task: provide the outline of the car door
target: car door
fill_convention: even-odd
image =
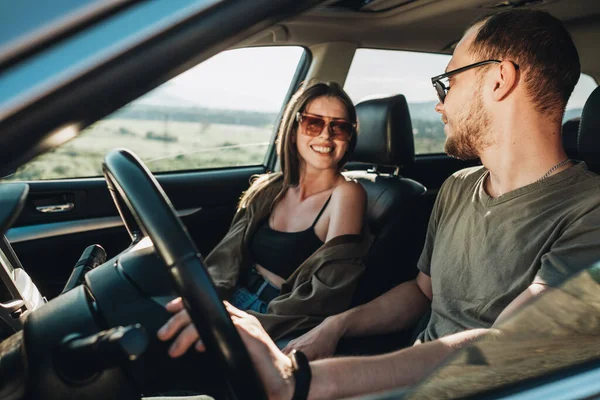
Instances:
[[[128,65],[127,54],[118,52],[105,57],[107,62],[81,69],[82,76],[91,76],[95,67],[104,85],[95,102],[82,92],[81,107],[95,107],[81,125],[89,125],[68,142],[22,165],[3,181],[28,181],[30,191],[25,208],[7,236],[28,272],[46,297],[51,298],[60,293],[82,251],[90,244],[101,244],[110,258],[127,247],[131,240],[120,219],[102,177],[102,157],[112,148],[125,147],[137,153],[156,176],[179,213],[202,254],[206,255],[226,232],[240,196],[253,175],[264,173],[272,162],[274,135],[282,107],[305,75],[311,57],[303,48],[295,46],[240,48],[221,53],[187,70],[206,56],[205,48],[188,47],[178,52],[189,59],[183,67],[183,60],[161,60],[162,64],[150,72],[143,67]],[[56,61],[54,77],[48,72],[42,77],[31,68],[36,62],[69,56],[69,52],[81,52],[85,43],[107,42],[97,52],[83,55],[92,58],[114,49],[121,43],[110,42],[105,36],[117,37],[117,31],[136,37],[151,25],[151,18],[164,25],[167,15],[189,24],[178,13],[184,9],[191,15],[212,11],[194,2],[153,1],[118,10],[83,33],[75,33],[73,37],[58,37],[55,43],[39,44],[40,53],[21,53],[20,57],[31,56],[30,66],[7,62],[3,77],[9,82],[28,73],[47,84],[61,84],[61,60]],[[41,135],[49,126],[40,119],[40,114],[53,112],[33,103],[26,106],[19,116]],[[12,147],[41,153],[55,144],[42,142],[42,150],[34,145],[36,138],[24,138],[19,142],[13,141]],[[170,38],[167,34],[163,40],[146,39],[146,52],[158,51]],[[132,81],[116,75],[134,73],[146,75],[147,80],[127,88]],[[70,118],[63,109],[50,117],[72,119],[79,113],[87,113],[76,105]],[[90,89],[89,83],[68,81],[73,93]],[[62,126],[54,136],[59,143],[70,130]],[[244,13],[239,5],[228,10],[233,17]],[[228,15],[227,4],[215,15],[224,18]],[[161,81],[167,82],[147,94],[141,89],[154,87]],[[297,3],[291,8],[282,7],[281,12],[294,12]],[[158,26],[155,35],[165,34],[165,28]],[[113,68],[107,76],[102,68]],[[143,15],[147,19],[144,24],[139,22]],[[5,126],[11,115],[1,121]],[[20,164],[16,156],[13,165]]]

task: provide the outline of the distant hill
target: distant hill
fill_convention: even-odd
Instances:
[[[192,122],[221,123],[225,124],[254,125],[261,126],[266,124],[270,124],[277,118],[277,113],[262,112],[222,109],[205,108],[194,106],[170,106],[147,103],[135,103],[123,108],[110,116],[109,118],[118,119],[157,120],[162,121],[166,118],[171,121]],[[436,102],[415,103],[408,103],[412,120],[421,120],[429,122],[440,122],[440,115],[434,111]]]
[[[221,124],[252,126],[261,126],[270,125],[277,119],[277,113],[272,113],[234,110],[212,109],[193,106],[187,107],[170,107],[162,105],[140,104],[133,103],[112,114],[109,118],[115,119],[151,120],[162,121],[167,120],[171,121],[212,123]]]
[[[228,124],[237,125],[261,126],[270,125],[277,119],[277,113],[267,112],[207,108],[195,106],[171,106],[161,105],[145,102],[143,103],[135,103],[125,107],[113,114],[108,118],[117,119],[152,120],[164,121],[166,119],[173,121]],[[441,116],[434,109],[436,101],[409,103],[408,105],[413,125],[420,123],[429,124],[433,123],[441,125]],[[578,108],[565,111],[564,121],[580,116],[582,109]]]

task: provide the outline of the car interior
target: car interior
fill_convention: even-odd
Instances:
[[[165,389],[157,383],[162,373],[172,378],[172,388],[186,387],[193,378],[173,371],[189,370],[204,361],[192,353],[178,364],[167,358],[165,344],[158,343],[154,333],[168,317],[163,305],[177,294],[189,299],[193,321],[203,321],[201,334],[225,378],[213,384],[231,398],[266,398],[256,372],[196,253],[206,256],[227,232],[241,194],[255,175],[278,170],[275,138],[284,105],[299,86],[312,80],[334,81],[345,87],[356,104],[360,132],[356,148],[345,168],[345,177],[361,182],[367,193],[366,222],[375,238],[351,306],[363,304],[417,275],[416,263],[421,251],[430,214],[440,185],[454,172],[480,163],[449,158],[433,140],[441,117],[435,114],[435,89],[417,70],[434,71],[428,60],[443,70],[464,30],[479,16],[511,8],[544,9],[563,21],[578,48],[585,87],[576,89],[577,100],[564,116],[563,142],[569,158],[585,161],[590,169],[600,174],[600,89],[595,89],[600,75],[600,57],[595,47],[600,40],[600,2],[593,0],[282,0],[274,7],[271,0],[236,1],[224,0],[171,2],[162,0],[142,2],[132,0],[108,4],[73,2],[53,10],[47,20],[31,20],[32,29],[19,28],[0,42],[0,142],[0,225],[3,286],[0,291],[0,398],[98,398],[130,399]],[[235,92],[238,76],[255,76],[267,96],[271,94],[269,65],[284,55],[261,59],[261,50],[298,49],[274,104],[260,109],[261,93],[252,93],[247,111],[231,106],[237,117],[230,123],[231,111],[211,115],[211,104],[234,104],[247,93]],[[219,65],[224,78],[205,76],[209,81],[221,79],[204,103],[191,103],[189,99],[203,94],[191,91],[188,100],[172,99],[179,77],[225,54],[249,51],[256,64],[237,62]],[[252,159],[225,163],[207,151],[216,146],[205,144],[206,163],[184,164],[188,124],[196,142],[210,134],[232,154],[246,155],[246,139],[260,130],[260,152]],[[423,322],[405,332],[340,341],[337,354],[379,354],[411,345]],[[100,156],[91,174],[74,146],[90,137],[103,137],[89,146]],[[170,156],[185,166],[158,170],[154,161]],[[156,148],[155,154],[133,147],[136,135]],[[45,167],[38,161],[60,156],[67,167]],[[15,18],[32,5],[26,1],[0,18]],[[252,130],[237,133],[244,121],[266,117],[268,122],[248,122]],[[414,75],[385,75],[398,68],[412,68]],[[359,57],[365,58],[368,69],[359,73]]]

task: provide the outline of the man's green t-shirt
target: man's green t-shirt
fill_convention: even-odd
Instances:
[[[483,184],[489,172],[483,167],[470,168],[455,173],[442,185],[431,216],[424,248],[418,264],[419,270],[431,277],[433,298],[431,320],[420,337],[421,341],[432,340],[467,329],[491,327],[502,310],[534,281],[555,285],[572,274],[600,259],[600,177],[587,169],[585,163],[578,164],[550,177],[494,198],[487,195]]]

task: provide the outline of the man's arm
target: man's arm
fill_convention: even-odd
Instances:
[[[533,283],[524,291],[515,298],[499,315],[494,323],[494,327],[503,322],[511,316],[515,311],[519,309],[525,304],[548,288],[548,286],[542,283],[538,282],[537,283]]]
[[[291,342],[285,347],[284,352],[288,353],[295,349],[305,352],[308,358],[312,360],[331,356],[334,352],[338,342],[342,337],[363,336],[398,331],[412,326],[427,310],[430,305],[432,296],[431,281],[430,277],[420,272],[416,279],[399,285],[377,298],[366,304],[328,318],[321,324],[305,334]]]
[[[388,333],[408,328],[422,317],[430,305],[432,297],[431,278],[423,273],[419,273],[415,280],[400,284],[367,304],[354,308],[334,317],[338,318],[344,329],[344,335],[349,337]]]
[[[375,392],[413,385],[421,380],[437,367],[454,351],[469,344],[486,333],[487,329],[475,329],[454,334],[434,341],[421,344],[384,355],[369,357],[349,357],[315,361],[311,362],[312,377],[309,399],[323,399],[343,397]],[[226,303],[227,308],[251,356],[268,393],[270,399],[290,399],[294,383],[289,373],[290,361],[275,345],[256,318]],[[168,304],[166,309],[176,314],[158,331],[159,340],[170,340],[177,336],[170,347],[169,353],[173,358],[184,354],[195,342],[197,350],[204,351],[204,345],[199,340],[198,334],[183,306],[182,300],[178,299]],[[536,282],[510,303],[496,321],[503,320],[546,287]],[[380,326],[389,328],[398,326],[394,321]],[[402,298],[400,286],[393,290],[399,299]],[[393,296],[394,292],[390,291],[385,296]],[[367,329],[353,332],[372,332]],[[421,292],[427,300],[426,294]]]
[[[467,345],[487,332],[486,328],[457,333],[431,342],[421,344],[384,355],[367,357],[353,357],[335,358],[310,362],[312,374],[312,381],[309,394],[310,400],[337,398],[342,398],[398,388],[414,385],[436,368],[451,354],[457,349]]]
[[[309,399],[322,399],[344,397],[394,389],[413,385],[419,382],[445,361],[447,357],[456,350],[466,346],[486,333],[488,329],[473,329],[444,337],[434,341],[417,345],[384,355],[369,357],[352,357],[328,359],[310,362],[313,375]],[[504,321],[536,296],[548,288],[544,283],[533,283],[510,303],[501,313],[496,320],[493,327]]]

